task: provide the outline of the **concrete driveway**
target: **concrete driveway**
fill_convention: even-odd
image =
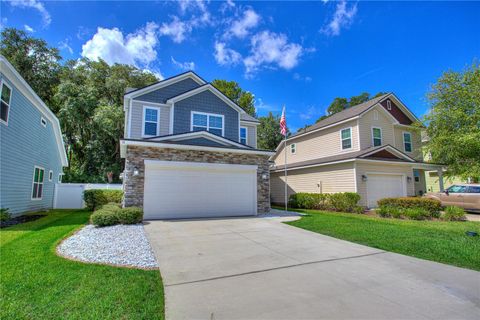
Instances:
[[[277,219],[245,218],[239,219],[166,221],[148,221],[145,227],[159,263],[165,289],[167,319],[393,319],[480,319],[480,273],[473,271],[391,253],[325,236],[283,224]]]

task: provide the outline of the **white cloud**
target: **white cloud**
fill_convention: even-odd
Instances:
[[[235,36],[239,38],[244,38],[249,34],[249,30],[254,28],[260,23],[261,17],[252,9],[248,9],[243,12],[243,16],[238,20],[234,20],[226,34],[227,37],[231,35]]]
[[[293,79],[299,81],[311,82],[312,80],[313,79],[309,76],[302,76],[298,73],[294,73],[293,75]]]
[[[36,31],[30,26],[26,24],[25,23],[24,28],[27,32],[31,32],[32,33]]]
[[[218,64],[223,65],[227,65],[229,66],[237,64],[241,59],[242,58],[240,54],[236,51],[232,49],[228,48],[227,48],[225,43],[216,41],[215,44],[215,50],[214,57]]]
[[[66,50],[71,54],[73,54],[73,50],[70,45],[69,42],[70,42],[68,38],[67,37],[64,41],[60,41],[59,44],[59,49],[62,50]]]
[[[280,112],[281,110],[280,106],[276,106],[264,103],[264,102],[261,98],[257,98],[259,99],[256,99],[255,107],[257,115],[258,114],[265,114],[269,112],[271,112],[275,114]]]
[[[310,106],[306,111],[307,112],[301,112],[299,115],[299,117],[303,120],[309,120],[313,118],[315,118],[315,119],[321,115],[321,111],[319,110],[314,106]]]
[[[156,59],[157,55],[156,47],[158,43],[158,39],[156,33],[159,27],[156,23],[148,22],[145,27],[140,29],[133,33],[125,35],[117,28],[108,29],[99,27],[96,34],[82,46],[82,57],[86,57],[93,60],[104,59],[108,64],[119,63],[134,65],[138,66],[139,63],[144,64],[148,64]]]
[[[5,28],[8,22],[8,19],[6,17],[2,17],[0,21],[0,29],[1,29]]]
[[[41,14],[44,25],[47,26],[51,23],[51,17],[49,13],[42,2],[35,0],[10,0],[9,2],[11,6],[21,8],[32,8],[36,10]]]
[[[142,70],[145,72],[147,72],[152,74],[159,80],[163,80],[164,78],[164,77],[159,70],[155,69],[149,69],[147,68]]]
[[[339,35],[342,28],[348,28],[353,22],[353,20],[357,12],[357,5],[356,3],[348,8],[346,0],[343,0],[337,3],[335,12],[330,22],[320,30],[325,34],[331,36],[335,36]]]
[[[235,8],[236,5],[233,0],[228,0],[225,2],[223,2],[220,8],[220,12],[224,13],[229,10]]]
[[[289,43],[285,34],[279,34],[269,31],[263,31],[256,34],[251,38],[251,55],[245,58],[244,61],[247,76],[251,75],[263,66],[268,66],[275,65],[284,69],[290,69],[296,66],[303,51],[303,49],[301,45],[294,43]]]
[[[192,26],[187,22],[181,21],[177,16],[173,16],[171,23],[163,23],[159,30],[161,35],[170,36],[175,43],[181,43],[186,39],[186,35],[192,31]]]
[[[195,68],[195,64],[193,61],[189,62],[180,62],[176,61],[172,56],[171,58],[171,62],[172,60],[173,65],[182,70],[186,70],[184,71],[190,70],[194,70]]]

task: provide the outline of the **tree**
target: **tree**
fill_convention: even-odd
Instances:
[[[344,110],[345,109],[349,107],[347,98],[336,97],[333,101],[329,106],[327,109],[328,114],[331,115]]]
[[[57,48],[49,47],[46,41],[28,36],[25,32],[14,28],[5,28],[1,33],[0,52],[15,68],[45,103],[55,112],[57,111],[52,103],[52,98],[56,87],[59,83],[59,73],[61,68],[60,61],[62,59]]]
[[[429,138],[425,146],[426,151],[430,153],[433,162],[448,165],[448,175],[477,180],[480,178],[480,65],[475,61],[471,66],[460,72],[448,71],[444,73],[432,87],[427,96],[430,106],[430,110],[423,120],[427,128],[426,133]]]
[[[349,107],[353,106],[358,105],[367,101],[370,99],[370,95],[368,92],[364,92],[357,96],[352,96],[349,101]]]
[[[255,117],[254,95],[251,93],[242,89],[237,82],[218,79],[215,79],[211,84],[241,107],[245,111],[251,116]]]
[[[257,139],[258,148],[268,150],[274,150],[278,145],[284,138],[280,130],[280,116],[275,115],[271,112],[269,112],[268,116],[258,118],[260,121],[260,125],[258,126]],[[287,136],[290,134],[287,128]]]

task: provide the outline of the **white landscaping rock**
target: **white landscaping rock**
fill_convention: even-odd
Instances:
[[[88,225],[72,236],[66,239],[58,246],[57,250],[60,255],[73,259],[87,262],[111,264],[114,265],[144,268],[154,268],[158,267],[155,257],[145,234],[144,228],[142,224],[134,225],[118,225],[99,228],[92,225]]]

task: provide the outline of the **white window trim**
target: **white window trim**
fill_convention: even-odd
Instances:
[[[412,136],[411,132],[405,131],[403,131],[402,134],[403,143],[403,147],[404,151],[408,153],[412,153],[413,151],[413,145]],[[405,134],[408,134],[410,137],[410,147],[411,151],[407,151],[405,145],[406,143],[405,138]]]
[[[160,111],[160,107],[150,106],[143,105],[142,120],[142,126],[141,131],[142,129],[142,134],[141,136],[145,138],[146,137],[150,137],[159,136],[160,122],[160,116],[161,118]],[[145,118],[146,110],[148,109],[157,110],[157,120],[156,135],[146,135],[145,132],[145,122],[146,124]],[[151,122],[153,121],[149,121],[147,122]]]
[[[290,143],[290,154],[291,154],[295,155],[296,153],[296,143],[292,143],[291,145]]]
[[[47,124],[47,120],[43,117],[41,117],[41,125],[46,128]]]
[[[0,100],[1,98],[1,91],[3,90],[3,86],[5,86],[10,89],[10,101],[7,103],[8,107],[7,120],[5,121],[2,119],[0,119],[0,123],[2,123],[8,126],[9,118],[10,120],[11,103],[13,92],[13,88],[2,79],[0,82]]]
[[[371,143],[372,141],[372,147],[375,147],[374,140],[375,140],[374,133],[374,129],[379,129],[380,131],[380,145],[378,146],[382,146],[383,144],[383,131],[381,127],[371,127],[371,134],[372,138]]]
[[[392,109],[391,105],[391,101],[389,100],[387,100],[386,104],[387,102],[387,110],[391,111]]]
[[[194,114],[205,115],[207,116],[207,122],[206,131],[208,131],[209,133],[210,125],[210,116],[221,117],[222,119],[222,137],[224,136],[225,124],[225,122],[224,115],[218,114],[201,112],[195,111],[191,111],[190,131],[194,132],[193,131],[193,126],[194,128],[193,121]],[[218,128],[213,128],[216,129],[220,129]],[[196,127],[200,127],[202,126],[198,126]]]
[[[51,170],[49,170],[49,173],[48,178],[49,182],[52,182],[53,178],[53,171]]]
[[[42,167],[38,166],[34,166],[34,169],[32,179],[32,186],[30,196],[31,194],[31,200],[33,201],[42,200],[43,198],[44,187],[45,175],[45,169]],[[42,192],[41,197],[37,198],[35,198],[33,197],[33,193],[35,181],[35,173],[36,169],[44,170],[43,171],[43,181],[41,182],[42,186]],[[39,182],[38,184],[40,184]],[[37,190],[38,192],[38,189]]]
[[[64,173],[59,173],[58,176],[58,181],[57,179],[58,183],[62,183]]]
[[[340,132],[340,143],[341,151],[349,150],[353,149],[353,131],[352,127],[348,127],[340,129],[339,134]],[[347,140],[342,138],[342,131],[347,130],[347,129],[350,130],[350,139],[351,141],[350,148],[343,148],[343,140]]]
[[[240,140],[239,142],[241,143],[241,138],[242,140],[241,133],[241,129],[245,129],[245,145],[248,145],[248,127],[242,126],[240,128],[240,137],[239,141]]]

